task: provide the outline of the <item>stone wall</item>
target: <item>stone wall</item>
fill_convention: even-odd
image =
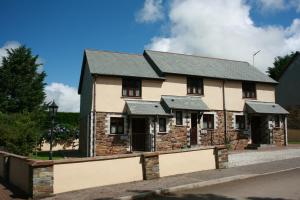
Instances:
[[[285,145],[285,141],[284,130],[283,128],[274,128],[273,131],[273,143],[277,145],[278,146],[283,146]]]
[[[53,193],[53,162],[50,161],[46,162],[46,161],[41,164],[37,164],[33,163],[31,166],[31,172],[32,180],[31,185],[32,197],[37,198],[46,197]]]
[[[95,150],[96,156],[100,156],[118,154],[123,154],[127,153],[129,146],[129,138],[128,134],[122,135],[111,135],[106,133],[106,131],[110,129],[108,122],[108,114],[110,113],[106,113],[98,112],[96,115],[96,135],[95,140],[96,138],[95,146]]]
[[[169,133],[157,134],[156,143],[156,151],[167,151],[184,148],[187,147],[187,134],[188,130],[186,126],[180,126],[172,125],[170,128],[170,129]]]
[[[155,152],[156,153],[146,153],[142,155],[143,163],[142,161],[143,175],[143,179],[146,180],[156,179],[160,177],[159,168],[159,153]]]
[[[228,151],[226,147],[224,146],[220,146],[215,148],[215,155],[216,165],[216,169],[223,169],[228,168]]]

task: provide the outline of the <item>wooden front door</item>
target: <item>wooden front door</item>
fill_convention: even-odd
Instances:
[[[146,118],[132,118],[132,147],[133,151],[146,151],[146,137],[147,127]]]
[[[252,144],[260,144],[261,142],[261,117],[257,116],[252,116],[251,119],[251,134]]]
[[[196,140],[198,140],[197,133],[197,113],[192,113],[191,116],[191,123],[190,138],[190,144],[193,145],[197,145],[198,141]]]

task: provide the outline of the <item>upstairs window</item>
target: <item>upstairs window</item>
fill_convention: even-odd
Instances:
[[[159,132],[166,132],[166,118],[159,118]]]
[[[204,114],[203,117],[203,128],[206,129],[214,129],[214,115],[212,114]]]
[[[203,95],[204,91],[203,93],[203,80],[202,78],[192,77],[187,77],[187,94],[194,94]]]
[[[236,115],[235,118],[235,129],[245,129],[245,116],[243,115]]]
[[[176,111],[176,125],[183,125],[182,112],[180,111]]]
[[[118,117],[111,117],[110,120],[110,134],[123,134],[124,132],[124,118]]]
[[[256,98],[256,86],[254,82],[242,82],[242,86],[243,98]]]
[[[141,97],[141,80],[139,79],[125,78],[123,79],[122,88],[122,96],[125,97]]]

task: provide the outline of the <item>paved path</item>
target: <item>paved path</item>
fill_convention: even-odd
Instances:
[[[300,157],[300,148],[295,148],[293,149],[284,149],[269,151],[258,151],[254,150],[238,152],[238,153],[232,152],[234,153],[229,154],[229,167],[234,167],[247,165],[274,161],[279,160],[289,159],[293,158]]]
[[[15,188],[7,185],[2,181],[0,181],[0,200],[9,200],[14,199],[18,200],[23,199],[27,199],[27,196],[22,193],[22,192]]]
[[[300,169],[293,170],[267,175],[257,177],[234,181],[226,183],[220,184],[179,192],[169,194],[156,197],[150,197],[147,199],[160,200],[162,199],[167,200],[206,200],[210,199],[213,200],[231,200],[235,199],[256,200],[269,199],[278,200],[289,199],[300,200],[300,193],[299,189],[300,183]]]
[[[173,176],[161,178],[161,179],[145,181],[141,181],[123,184],[114,185],[82,190],[59,194],[53,197],[47,199],[63,200],[80,199],[92,200],[93,199],[114,199],[122,196],[126,196],[140,194],[149,191],[168,188],[188,184],[202,182],[210,180],[218,179],[226,177],[231,177],[239,175],[247,175],[260,174],[293,168],[300,167],[300,158],[295,158],[293,159],[283,160],[266,163],[262,163],[253,165],[231,168],[223,170],[211,170],[180,175]]]

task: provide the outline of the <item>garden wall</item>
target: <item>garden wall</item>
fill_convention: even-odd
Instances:
[[[69,159],[50,161],[33,160],[16,155],[0,151],[0,178],[17,187],[33,198],[39,198],[53,195],[59,193],[88,188],[121,183],[154,179],[166,176],[205,170],[227,167],[228,157],[227,149],[224,147],[207,147],[203,148],[199,148],[183,150],[176,150],[165,152],[154,152],[118,155],[87,158]]]

